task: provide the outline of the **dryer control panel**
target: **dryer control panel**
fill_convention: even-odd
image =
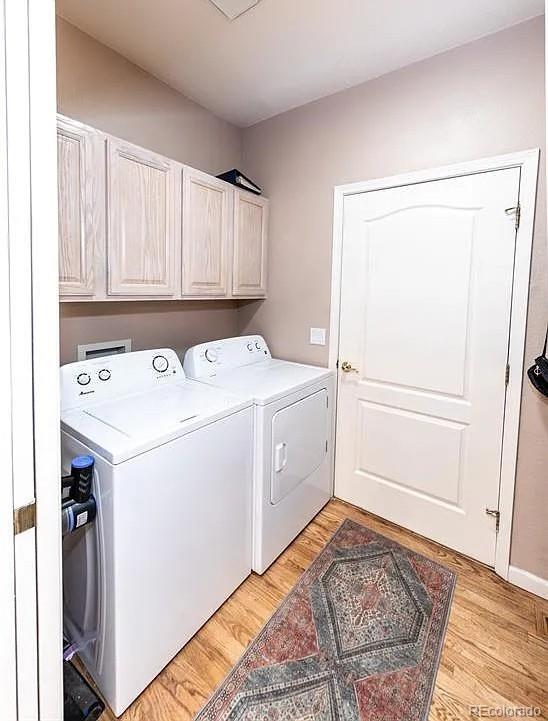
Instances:
[[[201,378],[214,376],[219,372],[249,365],[271,359],[271,353],[263,337],[259,335],[246,336],[224,339],[194,346],[187,351],[184,358],[184,370],[186,375],[191,378]]]
[[[186,377],[175,351],[163,348],[102,357],[68,364],[60,368],[61,411],[86,406],[91,402],[108,400],[125,395],[149,390],[158,386],[182,381]]]

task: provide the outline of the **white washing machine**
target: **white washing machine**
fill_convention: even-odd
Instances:
[[[331,498],[333,486],[333,406],[334,374],[326,369],[272,358],[265,340],[260,336],[245,336],[201,344],[188,350],[183,361],[186,375],[223,390],[254,397],[255,408],[253,535],[253,570],[262,574],[268,567]]]
[[[63,471],[69,473],[72,457],[86,453],[95,457],[94,493],[99,507],[96,522],[64,538],[64,574],[65,628],[72,640],[82,647],[80,655],[115,714],[119,716],[251,571],[251,516],[253,403],[233,395],[186,379],[181,365],[173,350],[161,349],[68,364],[61,369]]]

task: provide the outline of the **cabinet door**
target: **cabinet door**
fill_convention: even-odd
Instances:
[[[104,249],[105,228],[104,223],[104,138],[99,133],[76,122],[59,118],[57,128],[58,174],[59,277],[59,291],[61,296],[94,296],[96,286],[95,261],[96,253]]]
[[[180,209],[180,188],[177,179],[179,164],[166,158],[116,139],[109,139],[107,158],[107,197],[108,219],[107,257],[108,265],[108,296],[173,296],[177,293],[176,273],[178,248],[180,244],[180,225],[176,219]]]
[[[230,266],[229,257],[232,238],[232,203],[233,189],[226,183],[206,174],[185,166],[183,174],[183,295],[200,296],[226,296],[229,292]]]
[[[249,193],[235,190],[234,217],[233,291],[233,296],[265,297],[266,293],[266,277],[268,210],[268,199]]]

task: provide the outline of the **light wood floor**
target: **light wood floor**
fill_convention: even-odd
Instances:
[[[458,721],[471,718],[470,705],[501,707],[542,707],[541,719],[548,720],[548,642],[547,629],[548,603],[501,580],[490,570],[478,563],[334,499],[316,518],[263,576],[250,576],[145,691],[122,717],[123,721],[184,721],[192,718],[207,699],[320,550],[345,517],[350,517],[418,552],[435,559],[457,571],[458,579],[430,715],[430,721]],[[106,712],[104,721],[112,721],[115,717]]]

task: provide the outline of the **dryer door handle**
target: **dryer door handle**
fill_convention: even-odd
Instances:
[[[274,464],[275,472],[278,473],[282,472],[287,465],[287,442],[282,442],[277,444],[275,448],[275,460]]]

